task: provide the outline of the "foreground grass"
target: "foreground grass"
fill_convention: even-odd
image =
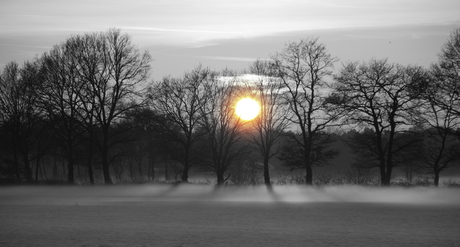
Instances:
[[[328,187],[320,189],[309,189],[302,187],[275,187],[271,192],[262,187],[216,189],[208,186],[143,186],[80,187],[0,187],[0,246],[457,246],[460,241],[459,231],[460,209],[460,190],[427,188],[401,189],[392,188],[388,189],[353,187]]]

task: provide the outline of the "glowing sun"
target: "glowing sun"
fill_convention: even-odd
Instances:
[[[237,104],[236,105],[236,110],[235,108],[236,115],[242,119],[243,120],[248,121],[254,119],[259,114],[260,110],[260,106],[258,102],[250,98],[244,98],[240,100],[239,100]]]

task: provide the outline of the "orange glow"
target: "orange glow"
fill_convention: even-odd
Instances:
[[[238,117],[239,117],[243,120],[248,121],[254,119],[260,112],[260,106],[258,102],[250,98],[244,98],[240,100],[237,102],[235,112]]]

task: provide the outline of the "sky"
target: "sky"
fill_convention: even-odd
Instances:
[[[132,36],[133,43],[142,51],[148,51],[152,57],[151,79],[158,80],[167,75],[179,76],[201,64],[216,70],[227,68],[238,70],[247,68],[251,62],[257,59],[267,59],[277,52],[281,52],[286,43],[307,38],[319,38],[331,54],[341,60],[334,65],[337,70],[347,61],[367,61],[373,58],[388,58],[389,61],[405,65],[412,64],[426,67],[437,61],[437,55],[453,30],[460,27],[460,1],[456,0],[284,0],[234,0],[230,1],[210,0],[140,0],[132,1],[110,0],[82,0],[74,1],[52,0],[0,0],[0,66],[1,70],[10,61],[22,63],[46,52],[72,35],[109,30],[111,28],[118,28]]]

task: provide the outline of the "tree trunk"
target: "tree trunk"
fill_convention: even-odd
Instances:
[[[264,182],[266,186],[271,186],[270,176],[269,171],[269,161],[268,157],[264,157]]]
[[[181,178],[182,182],[188,182],[188,174],[189,170],[188,161],[186,161],[183,168],[182,176]]]
[[[56,179],[58,175],[58,171],[56,170],[58,170],[57,165],[57,157],[56,157],[57,155],[54,156],[53,172],[53,178]]]
[[[386,169],[383,169],[384,173],[383,172],[383,176],[381,180],[381,185],[384,186],[389,186],[391,185],[390,181],[391,183],[392,170],[393,166],[391,160],[387,160],[386,165]]]
[[[73,184],[75,183],[74,180],[74,166],[73,161],[71,158],[68,162],[68,182],[69,184]]]
[[[67,165],[68,171],[68,183],[70,184],[74,184],[74,166],[73,153],[71,145],[73,144],[69,143],[67,149],[68,147],[67,157],[68,161]]]
[[[440,173],[439,171],[435,171],[434,176],[434,185],[438,187],[439,185],[439,177],[440,179],[439,173]]]
[[[222,171],[217,171],[216,176],[217,174],[217,186],[219,187],[223,186],[225,182],[224,175]]]
[[[80,165],[77,164],[75,167],[76,167],[76,171],[77,171],[75,175],[73,176],[76,177],[78,179],[81,175],[80,169]]]
[[[151,181],[152,179],[151,172],[152,174],[150,160],[149,158],[148,166],[147,175],[147,179]]]
[[[39,158],[37,157],[36,163],[35,178],[35,182],[38,182],[38,178],[39,168]]]
[[[46,169],[44,165],[40,165],[39,168],[40,166],[40,177],[42,180],[44,176],[45,180],[48,180],[47,177]]]
[[[303,139],[305,144],[304,149],[304,156],[305,162],[306,176],[305,175],[306,182],[306,186],[312,186],[313,184],[313,175],[310,158],[311,151],[312,145],[312,140],[311,131],[309,131],[310,135],[309,133],[308,138],[304,132],[303,137]]]
[[[103,130],[102,150],[101,150],[103,174],[104,179],[104,183],[108,185],[113,183],[110,175],[108,157],[108,130],[109,129],[105,128]]]
[[[88,175],[90,180],[90,184],[93,185],[95,184],[94,177],[93,169],[92,164],[92,155],[90,155],[91,157],[91,159],[89,163],[88,164]]]
[[[137,163],[138,167],[139,173],[140,178],[143,179],[142,164],[142,159],[143,158],[139,159]],[[151,162],[150,157],[148,162],[150,163]]]
[[[103,171],[104,183],[107,184],[113,184],[112,180],[110,176],[110,174],[108,162],[107,152],[105,149],[102,153],[102,163]]]
[[[129,170],[131,182],[135,181],[134,180],[133,169],[133,162],[132,157],[129,161]]]
[[[185,148],[184,167],[182,177],[182,182],[188,182],[188,175],[190,163],[189,160],[189,145],[186,145]]]
[[[390,186],[391,174],[392,173],[387,173],[389,172],[385,173],[384,173],[381,178],[381,186]]]
[[[308,186],[312,186],[313,184],[313,178],[312,169],[309,163],[308,165],[307,163],[306,168],[306,185]]]
[[[43,178],[43,174],[42,170],[43,170],[41,166],[41,155],[37,155],[36,166],[35,177],[35,181],[38,182],[38,175],[40,171],[40,178]]]
[[[89,145],[88,164],[88,175],[90,180],[90,184],[93,185],[95,184],[94,178],[93,165],[92,167],[93,155],[93,133],[91,125],[92,125],[92,122],[90,122],[89,139]]]
[[[20,175],[19,162],[18,155],[16,149],[14,151],[14,161],[15,169],[16,177],[19,182],[20,179]]]
[[[411,165],[407,165],[405,166],[406,170],[405,168],[406,172],[406,178],[411,185],[412,181],[412,167]]]
[[[386,164],[385,160],[383,156],[383,154],[381,154],[380,157],[380,167],[379,165],[381,181],[381,186],[389,186],[390,184],[390,182],[388,178],[387,173],[385,167],[386,169]]]
[[[150,155],[148,160],[149,166],[151,170],[152,180],[151,178],[152,182],[155,178],[155,170],[153,158]]]
[[[165,181],[168,181],[169,179],[168,166],[168,162],[166,159],[164,162],[165,176]]]
[[[29,161],[27,152],[25,152],[23,156],[25,169],[25,177],[27,182],[29,183],[33,182],[32,171],[30,166],[30,162]]]

